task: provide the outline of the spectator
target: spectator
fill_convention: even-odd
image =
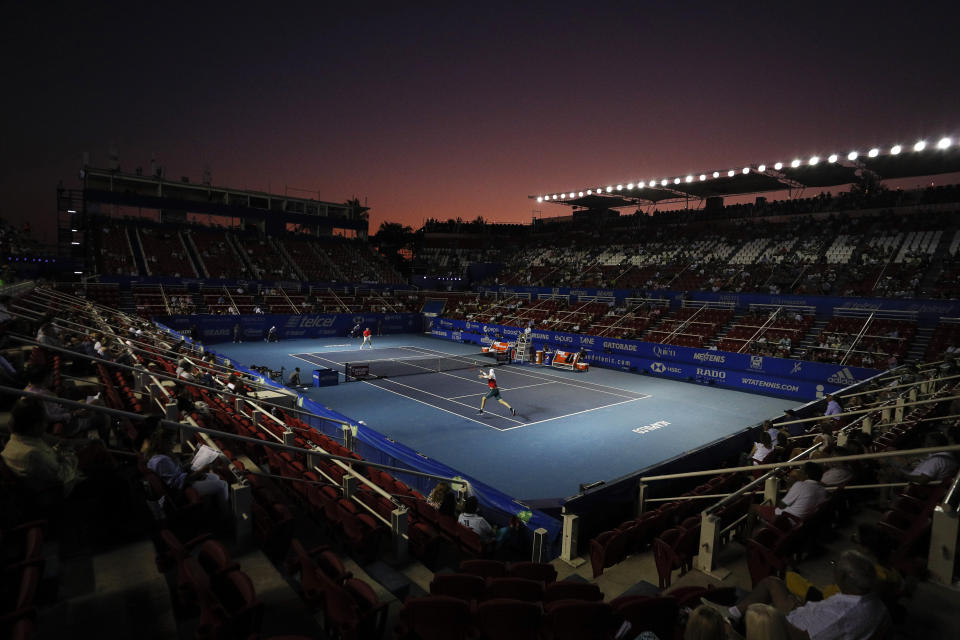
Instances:
[[[789,591],[783,581],[775,577],[764,578],[750,593],[734,606],[729,608],[704,600],[704,604],[711,607],[732,620],[740,620],[754,603],[769,604],[786,616],[787,628],[790,638],[808,638],[812,640],[841,639],[864,639],[879,637],[889,627],[890,621],[886,608],[875,592],[876,571],[873,561],[861,553],[853,550],[842,552],[839,560],[834,566],[834,577],[840,592],[821,601],[802,604],[798,598]]]
[[[726,640],[728,636],[728,627],[724,617],[713,606],[701,605],[691,612],[684,631],[683,640]]]
[[[181,493],[187,488],[191,488],[207,502],[214,504],[218,513],[221,517],[229,515],[229,485],[214,473],[210,472],[209,466],[193,471],[184,471],[179,461],[174,458],[173,447],[176,434],[175,430],[158,427],[144,444],[142,453],[147,462],[147,468],[158,475],[166,487],[177,493]]]
[[[428,496],[427,501],[432,507],[439,509],[446,496],[451,493],[451,486],[446,482],[440,481],[433,489]]]
[[[3,460],[13,473],[21,479],[26,487],[39,496],[49,496],[68,497],[83,477],[79,468],[79,460],[72,450],[51,446],[44,438],[46,428],[44,404],[34,398],[20,398],[13,407],[10,426],[11,436],[2,453]]]
[[[458,523],[470,529],[479,535],[484,542],[495,542],[498,546],[501,545],[510,531],[508,527],[503,527],[495,529],[489,524],[485,518],[477,513],[478,509],[478,499],[474,496],[468,496],[465,501],[463,511],[458,519]]]
[[[782,500],[776,505],[751,505],[751,512],[759,516],[768,522],[773,523],[780,514],[787,513],[800,520],[804,520],[812,515],[820,504],[827,501],[828,494],[820,482],[823,474],[823,469],[821,465],[808,461],[801,467],[796,468],[792,474],[796,481],[792,485]]]
[[[830,416],[834,415],[841,414],[843,410],[841,406],[832,394],[826,395],[827,404],[824,416]]]
[[[296,367],[293,373],[290,374],[288,382],[288,386],[298,386],[302,384],[301,379],[301,375],[299,367]]]
[[[769,604],[755,603],[748,606],[744,614],[745,634],[745,640],[790,640],[789,627],[784,613]]]

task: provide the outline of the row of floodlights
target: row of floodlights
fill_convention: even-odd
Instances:
[[[564,193],[542,196],[538,196],[537,202],[553,200],[561,200],[588,195],[607,193],[624,190],[624,184],[619,184],[584,191]],[[627,190],[631,190],[635,188],[642,189],[646,187],[656,188],[658,184],[664,188],[671,184],[692,183],[695,179],[695,175],[688,175],[684,178],[676,177],[672,179],[653,179],[648,182],[642,181],[625,185]],[[950,137],[944,137],[937,142],[936,148],[942,150],[949,148],[954,143]],[[764,163],[755,168],[745,167],[741,170],[741,174],[749,174],[752,170],[763,174],[768,168]],[[925,150],[928,145],[926,141],[920,140],[913,145],[913,150],[917,152]],[[823,159],[818,156],[812,156],[805,162],[809,166],[817,166]],[[890,148],[889,155],[899,155],[903,150],[902,145],[898,144]],[[856,151],[850,151],[845,158],[850,161],[856,161],[860,154]],[[877,157],[881,151],[877,148],[872,148],[867,153],[868,157],[873,158]],[[826,158],[827,162],[832,164],[837,162],[840,157],[836,154],[832,154]],[[804,162],[799,159],[794,159],[789,166],[793,168],[799,168]],[[784,168],[784,163],[778,162],[773,165],[774,170],[779,171]],[[726,172],[726,177],[734,177],[738,172],[732,169]],[[709,176],[705,173],[699,175],[699,181],[706,181]],[[713,171],[712,178],[721,178],[721,171]]]

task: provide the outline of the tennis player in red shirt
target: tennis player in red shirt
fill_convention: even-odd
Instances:
[[[500,395],[496,380],[496,375],[495,371],[492,367],[487,374],[482,372],[479,377],[486,379],[489,387],[487,394],[481,400],[481,406],[478,415],[483,415],[485,403],[488,398],[496,398],[499,403],[505,406],[510,410],[512,415],[516,417],[517,413]]]

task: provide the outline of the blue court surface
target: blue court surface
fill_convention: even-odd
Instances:
[[[479,355],[479,347],[408,334],[374,338],[375,348],[359,350],[360,341],[343,337],[270,343],[218,344],[213,349],[246,365],[266,365],[273,369],[300,367],[306,382],[317,366],[343,371],[343,364],[455,355],[466,358],[468,368],[343,383],[337,386],[305,389],[304,394],[410,447],[522,500],[575,495],[581,483],[610,480],[709,443],[798,404],[794,401],[604,369],[581,373],[527,365],[495,366],[492,358]],[[502,397],[519,412],[515,417],[493,398],[487,400],[485,413],[478,415],[479,404],[488,387],[474,361],[486,371],[493,365]]]

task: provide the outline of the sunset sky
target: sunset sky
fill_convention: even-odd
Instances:
[[[834,2],[554,2],[228,3],[3,3],[2,40],[6,90],[0,168],[0,217],[53,228],[56,181],[75,187],[83,151],[89,152],[93,166],[106,167],[109,144],[116,144],[124,172],[148,166],[154,153],[172,180],[184,175],[197,182],[208,163],[216,185],[318,196],[338,203],[355,196],[371,206],[371,232],[384,220],[419,226],[426,217],[528,222],[534,209],[556,216],[562,209],[528,200],[528,195],[653,176],[668,176],[900,142],[960,134],[960,85],[957,81],[959,2]]]

